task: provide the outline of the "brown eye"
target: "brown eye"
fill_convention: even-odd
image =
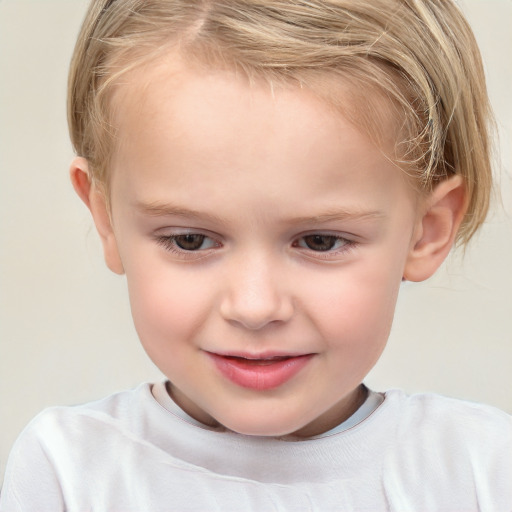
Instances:
[[[341,238],[331,235],[314,234],[303,237],[304,245],[309,249],[315,251],[328,251],[334,248]]]
[[[173,236],[174,243],[182,250],[191,251],[199,250],[202,246],[205,239],[205,235],[197,234],[185,234],[183,235],[177,235]]]

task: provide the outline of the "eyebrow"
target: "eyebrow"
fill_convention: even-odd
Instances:
[[[379,210],[372,211],[368,211],[361,209],[355,209],[351,210],[345,209],[330,209],[320,214],[316,215],[295,217],[284,220],[288,224],[314,224],[338,221],[363,221],[383,218],[385,214]],[[198,220],[209,221],[217,223],[223,223],[224,221],[221,217],[209,212],[202,212],[192,209],[177,206],[165,203],[153,202],[151,203],[137,202],[135,208],[143,214],[155,217],[161,217],[172,216]]]
[[[358,221],[370,220],[383,218],[385,215],[383,212],[375,210],[375,211],[356,210],[336,209],[337,210],[328,211],[319,215],[295,217],[289,220],[292,223],[304,224],[311,223],[323,223],[333,221],[339,221],[343,220]]]
[[[205,212],[200,212],[195,210],[157,202],[147,203],[137,201],[135,205],[137,210],[146,215],[157,217],[173,216],[201,220],[207,220],[220,223],[223,222],[222,218],[214,214]]]

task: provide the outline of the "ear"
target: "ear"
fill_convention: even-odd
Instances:
[[[70,173],[71,181],[76,192],[91,212],[95,225],[100,237],[103,247],[105,261],[109,269],[118,274],[123,274],[124,270],[119,253],[110,215],[104,194],[92,181],[90,177],[89,168],[87,160],[81,157],[77,157],[73,161],[70,168]]]
[[[404,279],[411,281],[422,281],[432,276],[442,263],[452,248],[457,233],[467,208],[466,193],[463,180],[460,176],[454,176],[439,183],[425,200],[423,210],[417,224],[404,270]]]

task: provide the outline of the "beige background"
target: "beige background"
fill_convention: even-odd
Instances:
[[[0,0],[0,260],[0,481],[10,446],[22,427],[40,410],[49,405],[81,403],[161,376],[140,348],[131,322],[124,279],[109,273],[102,262],[100,248],[86,209],[74,195],[66,172],[72,157],[65,120],[65,88],[68,63],[86,2],[81,0]],[[512,93],[512,0],[466,0],[462,3],[474,28],[484,54],[491,97],[499,120],[501,161],[496,167],[501,198],[481,233],[462,260],[460,255],[451,259],[438,275],[427,283],[404,285],[388,350],[367,381],[377,389],[400,387],[409,392],[431,391],[488,403],[512,412]]]

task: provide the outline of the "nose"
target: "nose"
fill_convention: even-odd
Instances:
[[[270,324],[284,323],[290,319],[294,313],[293,301],[290,292],[285,284],[281,274],[281,278],[275,264],[263,257],[250,257],[233,264],[226,279],[224,291],[220,306],[220,313],[226,321],[251,330],[259,330]]]

